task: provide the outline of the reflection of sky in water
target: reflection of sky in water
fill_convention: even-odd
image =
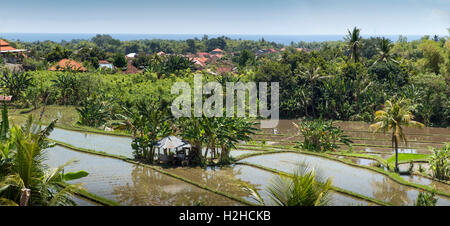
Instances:
[[[52,139],[70,144],[74,146],[98,151],[102,151],[107,153],[125,156],[131,158],[133,151],[131,147],[131,138],[107,135],[96,134],[92,133],[86,133],[71,131],[55,128],[55,129],[48,138]]]
[[[272,173],[267,171],[249,166],[243,165],[236,165],[233,170],[241,172],[237,174],[237,178],[254,185],[259,192],[261,196],[266,203],[271,203],[270,197],[266,190],[270,183],[272,179],[278,175]],[[338,193],[331,191],[332,199],[332,205],[338,206],[361,205],[369,205],[366,201],[361,200],[348,196]],[[251,200],[250,198],[247,200]]]
[[[186,183],[171,177],[164,175],[145,167],[139,166],[119,160],[115,159],[97,156],[73,151],[58,146],[47,151],[47,157],[46,164],[52,167],[60,165],[72,159],[76,159],[80,160],[76,164],[66,167],[66,172],[71,171],[85,170],[90,174],[86,177],[72,182],[75,183],[83,183],[83,186],[90,192],[103,197],[120,202],[125,205],[193,205],[200,201],[208,205],[234,205],[239,204],[234,201],[224,197]]]
[[[261,165],[267,167],[290,173],[297,169],[299,164],[303,161],[320,170],[323,176],[333,178],[333,185],[360,194],[377,199],[391,202],[397,205],[401,205],[405,202],[411,206],[418,195],[418,190],[396,183],[386,176],[367,170],[354,167],[334,161],[317,157],[291,153],[279,153],[277,154],[264,155],[251,157],[243,160],[242,161]],[[445,199],[440,196],[438,204],[443,205],[450,205],[450,199]]]

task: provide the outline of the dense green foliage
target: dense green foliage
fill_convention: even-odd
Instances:
[[[339,127],[333,125],[332,121],[326,121],[321,118],[313,120],[301,120],[298,124],[294,123],[294,125],[303,136],[304,138],[304,142],[297,142],[300,144],[298,146],[303,149],[315,152],[319,152],[334,151],[339,148],[336,142],[341,142],[348,146],[353,143],[348,136],[343,134],[343,130]]]
[[[197,69],[187,57],[198,52],[207,52],[219,47],[225,51],[224,57],[208,66],[202,73],[213,72],[223,65],[237,66],[236,70],[242,81],[273,82],[280,82],[280,114],[282,118],[317,117],[321,116],[325,119],[374,121],[374,111],[381,109],[383,104],[392,97],[404,97],[412,101],[412,114],[416,116],[416,120],[428,126],[449,126],[450,120],[450,42],[447,37],[433,38],[426,36],[419,40],[408,41],[402,36],[395,43],[382,37],[362,38],[358,27],[351,30],[343,41],[296,43],[287,46],[265,41],[232,40],[226,37],[214,38],[190,39],[185,41],[163,40],[149,40],[119,41],[107,35],[98,35],[90,40],[75,40],[68,42],[10,42],[16,47],[30,49],[29,57],[24,60],[24,65],[31,70],[45,69],[50,63],[65,56],[83,62],[90,72],[73,74],[77,81],[75,87],[68,74],[66,81],[57,73],[30,70],[29,75],[33,77],[32,86],[21,88],[22,94],[17,94],[24,104],[36,106],[43,103],[73,104],[79,106],[85,98],[96,92],[118,97],[120,103],[136,100],[136,96],[156,99],[160,92],[166,100],[171,85],[176,80],[190,80],[193,71]],[[112,71],[96,69],[94,63],[95,59],[115,62],[118,67],[126,66],[123,55],[132,52],[138,53],[138,57],[133,60],[133,65],[143,70],[143,75],[124,75],[116,74]],[[258,50],[274,48],[278,53],[256,54]],[[7,73],[3,73],[2,87],[8,86]],[[57,89],[49,88],[53,80],[62,80],[54,83]],[[120,59],[121,63],[117,64],[115,58]],[[161,51],[168,55],[157,55]],[[303,48],[301,52],[295,48]],[[286,51],[279,51],[284,47]]]
[[[6,132],[2,129],[1,133],[0,152],[0,205],[29,205],[33,206],[40,205],[74,205],[70,195],[82,187],[79,185],[70,185],[63,188],[60,183],[81,178],[87,176],[87,172],[82,171],[71,173],[64,173],[64,167],[72,162],[69,162],[56,168],[50,168],[43,163],[45,155],[45,149],[53,146],[46,139],[54,128],[56,121],[53,122],[44,129],[34,124],[31,115],[26,124],[21,127],[14,125]],[[9,124],[8,121],[6,108],[4,108],[2,114],[2,126]]]
[[[422,190],[421,190],[418,195],[417,199],[414,204],[416,206],[435,206],[437,202],[437,200],[435,197],[435,193],[433,192],[425,192]]]
[[[429,159],[430,169],[433,174],[433,177],[443,180],[450,180],[450,143],[446,143],[441,149],[434,148],[432,149],[433,153],[430,157]]]

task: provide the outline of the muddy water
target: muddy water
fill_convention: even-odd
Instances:
[[[379,163],[378,162],[378,161],[370,159],[361,158],[351,157],[340,156],[337,158],[342,159],[349,160],[354,163],[359,165],[368,166],[373,166]]]
[[[230,156],[234,157],[235,158],[246,154],[255,153],[261,153],[258,151],[250,150],[246,150],[236,149],[238,150],[234,150],[230,151]]]
[[[378,173],[326,159],[318,157],[292,153],[280,153],[275,154],[255,156],[240,161],[247,162],[279,170],[284,172],[291,173],[298,168],[300,163],[305,162],[318,169],[323,176],[333,178],[333,185],[344,189],[370,197],[380,200],[390,202],[396,205],[412,205],[418,194],[418,190],[410,187],[398,184],[386,176]],[[442,197],[438,197],[438,205],[450,205],[450,198]]]
[[[51,134],[49,138],[70,144],[74,146],[92,150],[101,151],[111,154],[126,156],[131,158],[133,151],[131,147],[131,138],[115,136],[90,133],[78,132],[66,130],[56,128]]]
[[[94,202],[78,196],[72,196],[72,200],[78,205],[76,206],[101,206],[101,204]]]
[[[404,175],[400,176],[402,177],[408,181],[418,184],[425,185],[432,187],[434,187],[439,190],[448,191],[450,191],[450,185],[449,185],[435,181],[432,180],[421,176],[415,175]]]
[[[418,139],[423,137],[421,136],[433,136],[430,141],[446,142],[450,142],[450,129],[446,128],[434,128],[430,127],[420,128],[415,128],[405,127],[404,130],[408,137],[411,135],[413,140]],[[345,122],[335,122],[334,125],[339,126],[347,133],[352,133],[358,135],[355,137],[359,137],[363,138],[367,135],[367,138],[372,137],[372,133],[369,129],[370,124],[363,122],[352,122],[349,121]],[[293,126],[292,122],[298,123],[298,120],[280,120],[276,129],[262,129],[261,133],[272,134],[297,134],[297,129]],[[387,136],[381,133],[376,136]]]
[[[92,155],[73,151],[57,146],[47,151],[47,158],[46,163],[51,166],[55,167],[72,159],[78,159],[79,162],[66,168],[66,171],[73,171],[84,170],[90,173],[87,177],[73,181],[73,183],[83,183],[85,188],[90,192],[103,197],[116,201],[125,205],[194,205],[200,203],[207,205],[239,205],[239,203],[224,197],[194,186],[173,178],[159,173],[146,167],[139,166],[119,160]]]

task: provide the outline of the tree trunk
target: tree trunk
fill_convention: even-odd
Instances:
[[[395,151],[395,156],[396,154],[395,161],[395,171],[398,172],[399,172],[398,163],[398,142],[396,138],[394,136]]]
[[[21,189],[20,200],[20,206],[28,206],[28,204],[30,197],[31,190],[26,188],[22,188],[24,189]]]

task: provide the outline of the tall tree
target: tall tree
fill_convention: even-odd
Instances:
[[[359,62],[360,58],[361,39],[362,39],[360,35],[360,29],[359,29],[356,27],[354,27],[352,31],[348,30],[348,33],[345,39],[348,43],[350,52],[351,52],[351,59],[355,61],[353,62]]]
[[[398,172],[398,145],[401,140],[407,143],[407,139],[403,130],[403,126],[407,126],[416,127],[420,128],[424,126],[422,123],[412,120],[414,117],[411,111],[413,110],[410,101],[404,98],[389,100],[385,102],[384,110],[380,110],[375,113],[375,119],[376,123],[373,124],[369,127],[376,132],[381,131],[385,133],[386,132],[392,131],[392,145],[395,150],[395,171]]]

